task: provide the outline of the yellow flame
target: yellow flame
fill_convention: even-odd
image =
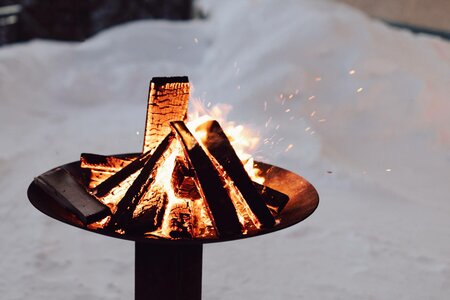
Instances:
[[[163,159],[162,164],[156,173],[152,185],[152,193],[160,191],[167,195],[167,205],[164,212],[163,222],[158,230],[147,233],[166,238],[175,238],[171,235],[179,224],[174,227],[173,222],[179,221],[181,216],[187,227],[183,229],[196,238],[214,238],[218,236],[215,229],[213,220],[204,198],[194,199],[183,198],[175,192],[172,179],[177,159],[183,156],[181,146],[177,143],[171,143],[170,150]],[[223,104],[205,107],[199,100],[192,101],[193,109],[189,116],[187,126],[201,144],[206,137],[207,132],[197,128],[206,121],[215,120],[220,123],[231,144],[251,179],[263,185],[265,179],[260,176],[261,172],[255,165],[251,153],[256,147],[259,142],[259,136],[249,128],[226,120],[226,117],[232,106]],[[220,173],[239,216],[239,220],[245,229],[243,234],[258,229],[261,225],[232,181],[211,155],[210,157]],[[139,174],[140,170],[133,174],[99,200],[110,207],[113,213],[117,208],[118,203]],[[98,172],[92,172],[90,188],[95,187],[117,171],[113,162],[109,169]],[[148,200],[147,194],[137,206],[134,212],[134,216],[148,205],[153,205]],[[109,217],[107,217],[90,225],[92,229],[102,228],[107,224]]]
[[[257,133],[249,127],[238,125],[234,122],[225,120],[233,106],[226,104],[220,104],[209,107],[210,108],[205,107],[201,101],[197,99],[193,99],[191,113],[189,113],[187,125],[189,129],[194,135],[199,142],[203,141],[206,137],[207,134],[205,130],[196,129],[206,121],[214,120],[218,121],[226,134],[237,155],[243,164],[245,169],[253,181],[263,184],[265,179],[260,175],[261,171],[254,165],[254,160],[251,154],[256,148],[260,141],[260,139]]]

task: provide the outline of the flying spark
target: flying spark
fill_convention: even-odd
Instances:
[[[266,129],[269,125],[272,119],[272,117],[268,117],[270,118],[266,121],[265,125]]]

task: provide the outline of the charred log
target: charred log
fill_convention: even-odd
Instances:
[[[172,122],[171,125],[183,147],[184,152],[191,166],[195,171],[196,175],[201,191],[204,196],[205,201],[211,212],[213,221],[220,237],[224,237],[236,235],[241,233],[242,228],[238,218],[236,210],[233,205],[231,199],[226,190],[218,172],[209,158],[195,138],[186,126],[184,122],[179,121],[177,122]]]
[[[144,139],[143,152],[152,151],[157,147],[167,134],[171,133],[170,122],[175,121],[184,121],[187,115],[190,87],[187,77],[155,77],[151,80],[150,85],[145,132]]]
[[[100,171],[106,171],[110,172],[114,171],[118,171],[123,168],[137,158],[134,156],[113,156],[115,155],[107,156],[102,155],[87,153],[81,153],[80,160],[81,168],[94,169]]]
[[[145,164],[140,173],[118,204],[116,212],[112,216],[108,224],[108,227],[114,230],[121,228],[126,228],[132,220],[133,213],[137,205],[146,194],[148,191],[155,178],[151,175],[155,167],[163,156],[164,152],[169,148],[174,136],[173,134],[169,134],[163,140]]]
[[[206,132],[206,137],[203,142],[210,153],[225,170],[241,193],[246,202],[261,224],[265,227],[271,227],[275,224],[275,220],[259,194],[253,185],[251,180],[242,163],[238,157],[226,135],[217,121],[208,121],[199,126],[200,129],[204,129]]]
[[[137,171],[143,168],[144,164],[149,160],[151,156],[150,152],[146,152],[130,163],[113,175],[109,177],[95,188],[93,192],[97,197],[103,197],[108,194],[111,190]]]
[[[163,193],[157,196],[159,197],[158,202],[157,200],[158,205],[152,205],[143,209],[138,215],[134,217],[132,222],[128,223],[124,229],[126,233],[135,234],[144,234],[158,229],[162,225],[165,209],[168,203],[168,198],[166,193]]]
[[[193,200],[197,199],[201,197],[198,191],[198,188],[195,182],[195,172],[184,165],[184,164],[181,160],[177,159],[174,170],[172,176],[172,185],[176,196],[179,197]]]
[[[101,203],[86,191],[84,187],[71,176],[68,172],[61,168],[57,168],[34,179],[34,182],[45,191],[49,194],[64,207],[77,216],[82,223],[86,225],[102,219],[111,214],[110,209],[105,205]]]
[[[170,221],[170,236],[173,238],[192,238],[191,213],[190,206],[186,203],[180,203],[173,206],[170,213],[171,218]]]
[[[276,190],[273,189],[267,186],[265,186],[255,182],[253,182],[253,184],[265,203],[269,208],[272,212],[272,214],[276,215],[280,213],[284,208],[288,202],[289,201],[289,197],[285,194]]]
[[[124,156],[106,156],[94,154],[86,153],[82,153],[80,159],[80,166],[84,171],[84,175],[89,188],[92,189],[96,187],[120,170],[129,164],[136,159],[136,155]]]

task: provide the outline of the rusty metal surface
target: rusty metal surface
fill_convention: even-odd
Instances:
[[[226,238],[216,239],[184,239],[172,240],[149,235],[120,234],[108,229],[90,229],[84,225],[77,217],[69,212],[59,205],[57,201],[33,182],[28,189],[28,197],[31,203],[39,210],[48,216],[63,222],[89,231],[117,238],[142,242],[154,243],[185,244],[197,244],[221,242],[225,241],[241,239],[265,234],[280,230],[298,223],[305,219],[313,213],[317,207],[319,202],[319,196],[315,188],[304,178],[294,173],[281,168],[263,163],[257,162],[266,180],[265,185],[282,192],[288,195],[290,199],[286,206],[279,215],[277,224],[270,228],[264,228],[250,234],[237,234]],[[79,160],[59,167],[66,169],[76,179],[81,182],[83,177]]]

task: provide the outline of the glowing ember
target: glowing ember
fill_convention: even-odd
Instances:
[[[227,237],[252,232],[261,228],[274,226],[276,218],[288,200],[287,196],[262,185],[265,182],[250,153],[259,140],[249,130],[240,125],[225,121],[224,117],[231,107],[225,106],[206,109],[197,101],[193,103],[195,113],[189,115],[189,122],[185,124],[189,97],[189,85],[187,77],[174,77],[170,78],[153,78],[150,88],[143,150],[142,154],[130,157],[102,156],[91,154],[81,154],[81,167],[89,172],[88,191],[111,210],[111,215],[89,225],[90,228],[114,231],[118,233],[136,234],[174,239],[206,239]]]

